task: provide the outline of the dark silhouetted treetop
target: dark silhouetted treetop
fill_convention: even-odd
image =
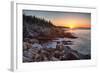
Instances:
[[[39,18],[35,16],[27,16],[23,14],[23,21],[28,23],[30,25],[34,25],[46,27],[55,27],[51,21],[50,20],[48,21],[43,18]]]

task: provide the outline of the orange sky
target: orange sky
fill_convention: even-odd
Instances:
[[[77,27],[90,28],[91,27],[90,22],[88,19],[84,18],[65,18],[61,19],[57,18],[59,19],[54,19],[53,22],[56,26],[62,26],[72,28],[79,28]]]
[[[73,12],[66,12],[52,11],[39,11],[29,10],[25,10],[22,12],[26,15],[37,16],[35,17],[44,18],[46,20],[51,21],[54,25],[58,26],[62,26],[72,28],[76,28],[80,27],[85,28],[90,28],[91,26],[91,14],[89,13]]]

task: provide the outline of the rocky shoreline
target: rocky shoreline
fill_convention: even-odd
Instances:
[[[52,22],[51,21],[47,21],[43,19],[41,19],[37,17],[33,16],[29,16],[23,15],[23,61],[24,63],[29,62],[35,62],[50,61],[54,61],[75,60],[87,59],[91,59],[91,56],[89,55],[84,55],[75,50],[72,50],[71,46],[73,43],[74,42],[69,40],[67,41],[57,41],[56,43],[56,47],[54,48],[46,48],[46,46],[42,44],[49,42],[48,41],[56,40],[56,38],[65,38],[76,39],[79,37],[76,37],[73,33],[69,32],[65,32],[63,29],[66,27],[60,27],[54,26]]]
[[[32,44],[33,43],[32,38],[30,42],[24,42],[24,44],[23,49],[24,47],[23,52],[23,62],[34,62],[49,61],[62,61],[67,60],[65,61],[70,60],[75,60],[86,59],[90,59],[90,55],[84,55],[76,51],[77,50],[73,50],[69,47],[71,46],[66,46],[60,45],[58,42],[58,46],[57,44],[56,48],[43,48],[41,44],[40,45],[36,39],[34,40],[35,42],[36,43]]]

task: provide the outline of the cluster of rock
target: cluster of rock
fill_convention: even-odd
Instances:
[[[78,53],[77,51],[71,49],[70,46],[64,46],[58,43],[59,44],[55,47],[57,48],[43,48],[41,44],[38,43],[38,40],[34,39],[32,41],[32,39],[29,41],[26,40],[23,44],[23,62],[33,62],[48,61],[56,61],[71,60],[77,60],[81,59],[80,56],[83,57],[83,55]],[[35,41],[35,43],[32,42]]]
[[[63,49],[57,48],[53,49],[55,48],[47,49],[34,49],[36,48],[32,49],[33,48],[29,49],[27,50],[29,51],[24,51],[23,54],[23,62],[33,62],[46,61],[54,61],[67,60],[78,60],[79,59],[79,55],[78,57],[77,52],[73,51],[70,49],[68,50],[69,47],[67,47]],[[66,52],[66,50],[67,50],[67,51]]]

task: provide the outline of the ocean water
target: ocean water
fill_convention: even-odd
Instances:
[[[56,41],[68,41],[68,40],[72,41],[73,44],[71,45],[67,45],[69,46],[74,50],[76,50],[81,53],[87,55],[87,54],[91,54],[91,30],[89,29],[77,29],[69,30],[67,29],[64,31],[72,33],[74,36],[79,37],[75,39],[67,38],[57,38],[57,40],[53,40],[43,44],[45,47],[46,48],[56,48],[56,43],[57,45]]]
[[[78,29],[70,31],[72,33],[79,38],[73,39],[69,39],[73,41],[73,45],[69,46],[73,48],[72,49],[76,50],[81,53],[84,54],[91,54],[91,30],[89,29]]]

